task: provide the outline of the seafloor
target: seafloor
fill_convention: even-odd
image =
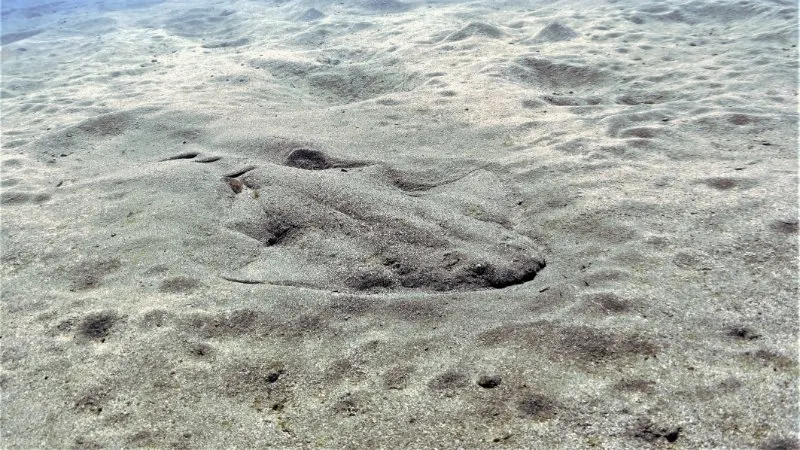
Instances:
[[[798,19],[796,2],[779,0],[551,1],[295,0],[165,1],[153,0],[17,1],[2,4],[1,306],[2,447],[7,448],[721,448],[798,449]]]

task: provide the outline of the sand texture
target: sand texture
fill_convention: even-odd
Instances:
[[[9,0],[2,5],[2,138],[0,208],[2,219],[1,444],[2,448],[717,448],[798,449],[798,7],[792,0],[475,0],[96,0],[56,2]]]

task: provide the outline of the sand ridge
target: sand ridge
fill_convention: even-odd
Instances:
[[[2,5],[2,139],[0,211],[2,222],[2,439],[9,448],[47,447],[514,448],[795,448],[797,443],[798,309],[797,102],[797,5],[791,1],[628,1],[262,0],[216,1],[107,0],[86,2],[8,1]]]

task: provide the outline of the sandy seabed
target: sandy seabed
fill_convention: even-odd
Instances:
[[[2,334],[2,446],[6,448],[632,448],[798,448],[798,168],[797,3],[789,0],[542,1],[304,0],[89,0],[81,2],[5,1],[2,7],[2,190]]]

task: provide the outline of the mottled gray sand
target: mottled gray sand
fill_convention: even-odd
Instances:
[[[6,448],[702,448],[797,449],[798,442],[798,169],[797,4],[792,1],[673,0],[657,1],[232,0],[228,1],[93,0],[81,3],[5,2],[2,8],[2,189],[2,334],[2,446]]]

